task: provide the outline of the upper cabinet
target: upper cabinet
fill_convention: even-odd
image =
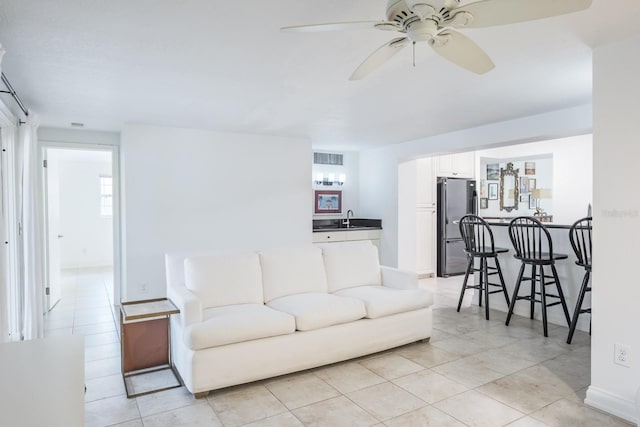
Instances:
[[[436,184],[434,164],[434,158],[425,158],[416,160],[416,207],[431,207],[435,208],[436,204]]]
[[[475,152],[467,152],[465,153],[453,154],[449,155],[439,156],[436,161],[437,165],[437,176],[440,177],[467,178],[475,178]]]

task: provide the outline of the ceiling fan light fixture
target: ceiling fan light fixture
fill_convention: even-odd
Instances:
[[[418,42],[431,40],[436,34],[438,30],[438,24],[435,20],[428,19],[424,21],[416,21],[410,24],[407,28],[407,34],[410,40],[414,42]]]

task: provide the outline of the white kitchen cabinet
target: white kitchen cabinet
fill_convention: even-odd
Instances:
[[[437,167],[437,176],[440,177],[468,178],[475,178],[475,152],[465,152],[467,153],[462,153],[440,156],[436,159]]]
[[[361,230],[345,230],[326,232],[313,232],[313,243],[328,243],[349,241],[370,240],[376,247],[380,247],[381,229],[364,230],[360,229]]]
[[[436,212],[435,208],[416,208],[416,271],[420,276],[427,275],[433,275],[435,271],[435,228]]]
[[[436,178],[433,158],[417,159],[416,172],[416,207],[421,207],[428,208],[436,206]]]

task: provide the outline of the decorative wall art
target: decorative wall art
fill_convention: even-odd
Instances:
[[[487,164],[487,180],[496,180],[496,182],[499,178],[499,165],[498,163],[495,163],[491,164]]]
[[[525,175],[535,175],[535,162],[525,162]]]
[[[534,178],[530,178],[529,180],[528,187],[530,192],[532,192],[537,188],[536,185],[536,179]]]
[[[488,199],[491,200],[498,200],[498,184],[496,183],[489,183],[488,186]]]
[[[342,191],[338,190],[314,190],[315,209],[314,210],[315,214],[338,214],[342,213]]]

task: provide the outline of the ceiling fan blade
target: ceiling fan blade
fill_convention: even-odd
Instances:
[[[456,20],[455,15],[450,19],[451,25],[457,28],[476,28],[503,25],[546,18],[585,10],[591,6],[593,0],[483,0],[465,5],[452,11],[456,14],[461,13],[466,18]],[[442,25],[447,26],[446,20]]]
[[[446,30],[437,35],[430,44],[439,55],[461,67],[478,74],[483,74],[495,68],[495,65],[489,56],[474,42],[463,34],[453,30]]]
[[[351,76],[349,80],[359,80],[378,68],[405,47],[409,42],[408,38],[404,37],[400,37],[392,40],[378,49],[365,60],[354,72]]]
[[[291,32],[318,32],[337,31],[346,30],[367,29],[376,28],[376,25],[387,24],[392,24],[397,27],[395,24],[387,21],[353,21],[351,22],[329,23],[282,27],[280,31]]]

